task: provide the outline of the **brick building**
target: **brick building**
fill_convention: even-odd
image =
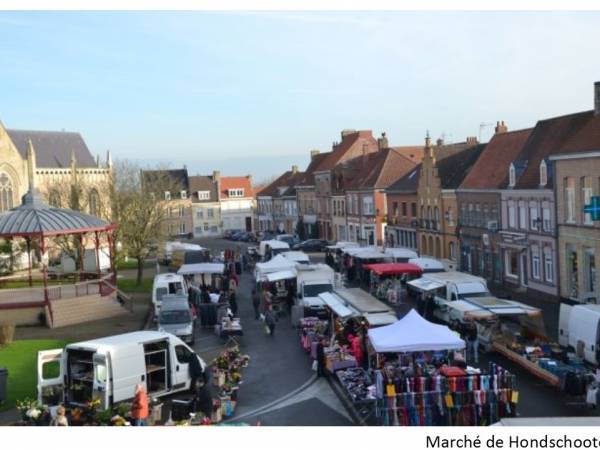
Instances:
[[[412,249],[416,251],[418,249],[417,238],[418,215],[417,210],[417,205],[418,199],[417,192],[420,174],[421,166],[420,164],[386,189],[387,209],[386,245],[392,247],[403,247]]]
[[[314,173],[316,169],[327,156],[328,158],[329,152],[323,154],[318,150],[313,150],[310,152],[311,160],[302,178],[295,187],[296,191],[298,214],[298,219],[302,228],[301,238],[314,238],[318,237],[317,220],[317,204],[315,188]]]
[[[498,122],[495,130],[495,134],[486,146],[473,167],[468,173],[457,191],[459,217],[460,265],[461,270],[484,277],[490,282],[501,284],[503,279],[503,269],[502,252],[499,244],[500,238],[498,233],[501,222],[501,190],[508,186],[508,171],[510,164],[521,150],[533,129],[529,129],[509,132],[504,122]]]

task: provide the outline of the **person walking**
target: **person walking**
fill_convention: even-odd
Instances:
[[[131,408],[131,416],[134,420],[134,426],[146,426],[149,414],[148,397],[145,390],[145,386],[141,383],[136,385],[135,392],[135,396]]]
[[[466,328],[465,334],[467,345],[467,361],[472,354],[473,363],[478,364],[479,358],[479,348],[478,331],[476,326],[474,322],[469,322]]]
[[[252,293],[252,303],[254,310],[255,316],[255,320],[259,320],[260,316],[260,305],[261,301],[260,296],[257,290],[253,288]]]
[[[269,330],[269,335],[274,337],[274,333],[276,324],[276,319],[271,307],[269,307],[269,308],[265,310],[265,323]]]
[[[231,291],[229,297],[229,303],[231,311],[235,317],[236,315],[237,317],[238,306],[237,304],[236,293],[235,291]]]
[[[325,376],[325,355],[324,351],[325,345],[325,339],[320,339],[317,344],[316,350],[317,372],[317,376],[320,377]]]

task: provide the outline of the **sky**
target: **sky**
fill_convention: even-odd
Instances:
[[[591,109],[593,105],[593,81],[600,81],[600,13],[530,12],[226,12],[0,12],[0,120],[7,128],[80,131],[93,154],[111,151],[114,158],[131,159],[145,165],[187,166],[190,174],[207,174],[220,169],[223,176],[252,174],[256,182],[276,175],[296,164],[305,169],[311,148],[329,151],[343,129],[371,129],[376,136],[385,130],[391,145],[422,145],[427,129],[433,138],[444,137],[447,142],[461,142],[468,136],[480,136],[484,142],[491,136],[495,122],[503,119],[511,130],[533,126],[540,119]]]

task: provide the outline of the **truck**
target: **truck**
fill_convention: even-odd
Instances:
[[[64,348],[39,351],[37,359],[37,381],[38,401],[42,404],[50,406],[61,404],[72,406],[82,406],[92,400],[100,400],[100,409],[107,409],[119,403],[133,399],[137,383],[145,385],[147,394],[153,398],[191,389],[192,380],[203,378],[206,383],[208,375],[206,363],[187,345],[179,338],[169,333],[154,331],[139,331],[69,344]],[[192,368],[200,366],[203,374],[192,374]]]
[[[558,339],[561,346],[574,349],[575,353],[583,357],[585,361],[593,365],[598,365],[600,362],[600,305],[592,304],[580,304],[570,305],[565,303],[561,303],[559,313],[559,322]]]
[[[319,315],[325,311],[325,304],[319,296],[320,293],[333,291],[335,283],[335,274],[332,268],[325,264],[310,264],[309,265],[299,264],[296,266],[297,276],[297,296],[299,304],[304,307],[304,316]]]

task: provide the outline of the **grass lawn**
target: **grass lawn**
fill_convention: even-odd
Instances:
[[[143,278],[141,286],[136,286],[136,279],[118,279],[117,284],[119,289],[126,293],[150,293],[152,289],[153,278]]]
[[[29,280],[16,280],[6,279],[1,281],[0,282],[0,289],[17,289],[22,288],[29,287]],[[66,284],[73,284],[73,280],[62,280],[48,279],[47,281],[49,286],[59,285]],[[43,280],[37,279],[32,279],[32,287],[43,287]]]
[[[68,341],[58,340],[19,340],[7,346],[0,348],[0,366],[7,367],[9,372],[8,381],[8,396],[7,401],[0,405],[0,411],[15,407],[17,400],[21,400],[27,397],[37,399],[37,351],[64,347]]]

